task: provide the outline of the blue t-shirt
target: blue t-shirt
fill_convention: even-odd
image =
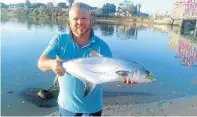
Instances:
[[[102,85],[97,85],[95,89],[93,90],[91,94],[86,97],[83,97],[84,93],[84,88],[85,86],[82,81],[74,77],[69,74],[65,73],[65,75],[58,78],[59,86],[60,92],[59,90],[58,102],[59,106],[71,112],[78,113],[93,113],[101,110],[103,105],[102,94]],[[90,48],[105,56],[110,57],[112,57],[112,53],[111,53],[110,49],[106,43],[98,37],[94,35],[94,32],[92,31],[90,40],[89,41],[86,45],[80,48],[79,47],[74,41],[71,33],[67,34],[64,33],[54,37],[50,42],[48,46],[42,54],[54,59],[56,58],[57,55],[60,59],[62,59],[66,61],[72,59],[84,57],[88,57],[90,54]]]

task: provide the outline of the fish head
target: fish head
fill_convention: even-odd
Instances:
[[[116,71],[116,75],[117,74],[121,76],[123,77],[121,78],[129,78],[133,81],[138,82],[154,82],[156,80],[153,74],[151,74],[153,73],[144,68],[134,68],[136,69],[126,70],[122,70]]]
[[[153,73],[143,67],[139,68],[138,70],[134,71],[133,75],[134,74],[133,76],[137,78],[134,79],[140,79],[145,81],[146,82],[152,82],[156,81],[155,77],[154,77]]]

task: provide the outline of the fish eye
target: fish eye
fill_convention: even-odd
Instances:
[[[121,76],[128,76],[128,72],[126,71],[116,71],[117,74]]]
[[[150,72],[146,69],[142,67],[141,69],[140,67],[140,70],[147,74],[150,74]]]
[[[152,73],[147,70],[144,72],[149,75]]]

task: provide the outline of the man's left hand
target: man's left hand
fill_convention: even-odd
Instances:
[[[131,78],[126,78],[128,77],[124,78],[122,82],[125,84],[129,85],[138,84],[138,83],[131,80],[129,79]]]

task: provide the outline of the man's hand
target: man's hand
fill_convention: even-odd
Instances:
[[[64,60],[58,58],[53,60],[52,61],[51,68],[53,71],[53,72],[59,76],[63,76],[65,73],[66,72],[62,65],[64,61]]]
[[[133,82],[132,79],[131,81],[129,77],[125,77],[127,78],[124,78],[122,82],[125,84],[129,85],[138,84],[137,82]]]

